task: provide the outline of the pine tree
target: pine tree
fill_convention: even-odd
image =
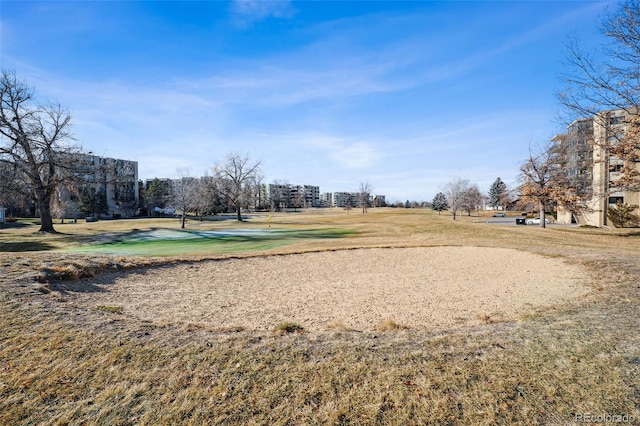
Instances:
[[[434,197],[434,198],[432,202],[432,209],[440,214],[441,211],[448,209],[448,205],[446,197],[444,193],[440,192]]]
[[[488,192],[489,200],[489,205],[497,208],[502,206],[504,208],[503,202],[507,194],[507,187],[505,183],[504,183],[499,176],[490,187]]]
[[[91,216],[95,215],[108,214],[109,212],[106,194],[102,191],[98,191],[94,188],[84,188],[80,197],[79,210],[84,213]]]
[[[633,213],[636,207],[627,204],[623,204],[621,201],[617,201],[616,205],[608,208],[607,211],[607,215],[610,221],[618,228],[622,228],[630,226],[637,226],[639,221],[638,216]]]

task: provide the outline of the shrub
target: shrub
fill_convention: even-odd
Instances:
[[[274,332],[281,335],[293,333],[300,333],[304,332],[304,328],[300,325],[296,323],[290,322],[284,322],[280,324],[275,328]]]
[[[632,212],[636,209],[636,206],[629,205],[620,201],[617,201],[616,205],[608,208],[607,211],[607,216],[613,225],[618,228],[621,228],[637,226],[640,222],[640,218]]]
[[[386,331],[401,330],[409,328],[407,326],[396,323],[392,318],[388,318],[384,320],[373,329],[376,331],[380,331],[384,332]]]

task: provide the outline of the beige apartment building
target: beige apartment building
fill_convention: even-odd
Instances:
[[[552,141],[557,144],[561,144],[566,150],[566,161],[563,165],[568,177],[577,183],[579,191],[589,195],[585,207],[577,213],[573,213],[562,207],[558,208],[558,222],[566,224],[575,223],[600,227],[610,226],[606,213],[609,206],[615,206],[617,201],[636,206],[636,214],[640,203],[640,192],[626,191],[619,187],[616,183],[620,178],[623,161],[611,153],[610,149],[623,134],[626,128],[626,110],[612,110],[599,113],[590,118],[577,120],[570,124],[567,129],[567,133],[555,136]]]
[[[79,196],[84,188],[92,189],[106,197],[108,211],[107,215],[111,217],[120,217],[124,218],[136,216],[139,202],[138,171],[138,163],[134,161],[103,157],[90,154],[78,154],[77,168],[75,172],[79,179],[78,183],[73,188],[63,187],[58,188],[58,209],[62,210],[59,215],[69,218],[85,217],[79,210]]]

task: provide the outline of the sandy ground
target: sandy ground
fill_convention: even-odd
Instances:
[[[308,330],[320,330],[337,326],[370,331],[386,319],[413,328],[453,326],[514,317],[533,308],[565,302],[585,295],[589,290],[585,284],[588,279],[578,266],[566,264],[561,260],[508,249],[469,247],[433,247],[398,249],[366,249],[218,261],[170,266],[128,274],[118,273],[101,275],[86,286],[90,291],[74,294],[68,301],[80,307],[94,309],[98,306],[121,306],[125,315],[158,323],[177,322],[194,323],[217,329],[241,327],[251,330],[272,329],[284,321],[293,321]]]

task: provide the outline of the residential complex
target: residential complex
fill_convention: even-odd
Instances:
[[[278,184],[269,184],[267,192],[269,203],[273,208],[308,207],[360,207],[362,198],[358,192],[332,192],[320,193],[318,186],[304,185]],[[368,201],[368,205],[373,207],[385,205],[385,195],[369,195]]]
[[[348,207],[361,207],[362,201],[361,193],[356,192],[331,192],[321,194],[321,205],[327,207],[339,207],[343,208]],[[381,207],[386,205],[385,196],[383,195],[373,195],[369,194],[367,200],[368,206],[375,207]]]
[[[575,121],[568,126],[567,133],[556,136],[551,140],[564,149],[564,162],[562,166],[571,180],[575,184],[577,195],[584,195],[586,199],[584,206],[578,212],[559,206],[558,211],[558,222],[567,224],[572,222],[580,224],[600,227],[609,225],[607,215],[607,209],[619,201],[627,204],[636,206],[640,205],[640,193],[633,191],[626,191],[616,183],[620,178],[623,161],[612,153],[611,149],[622,137],[627,127],[627,119],[625,110],[612,110],[599,113],[590,118]]]
[[[138,180],[138,162],[98,156],[90,154],[74,154],[72,170],[76,178],[72,183],[58,187],[52,205],[53,217],[68,219],[91,217],[129,218],[141,214],[154,214],[154,211],[175,211],[177,207],[169,195],[175,188],[176,180],[165,178],[146,179],[144,183]],[[351,192],[320,193],[319,187],[312,185],[275,184],[250,185],[246,187],[245,208],[253,210],[263,209],[280,210],[295,208],[341,207],[360,207],[362,199],[359,193]],[[201,203],[199,210],[222,212],[231,208],[222,194],[213,195],[210,203]],[[154,181],[163,186],[155,199],[151,198],[141,203],[141,197],[148,193]],[[385,206],[385,197],[381,195],[368,197],[368,207]],[[199,181],[212,178],[204,177],[195,180]],[[4,213],[6,209],[1,207],[0,212]],[[25,204],[29,205],[29,200],[25,199]],[[32,211],[27,214],[38,214]]]
[[[77,183],[72,186],[58,188],[57,203],[58,215],[64,217],[83,217],[91,212],[80,212],[87,209],[81,207],[82,198],[88,194],[102,197],[106,202],[106,208],[102,211],[95,211],[99,215],[108,215],[112,217],[131,217],[136,215],[139,203],[138,172],[138,163],[134,161],[102,157],[90,154],[76,154],[78,158],[75,174],[79,178]]]
[[[285,183],[276,183],[267,185],[267,199],[268,203],[272,209],[282,209],[292,207],[296,208],[315,207],[320,207],[320,195],[318,186],[306,185],[293,185]]]

